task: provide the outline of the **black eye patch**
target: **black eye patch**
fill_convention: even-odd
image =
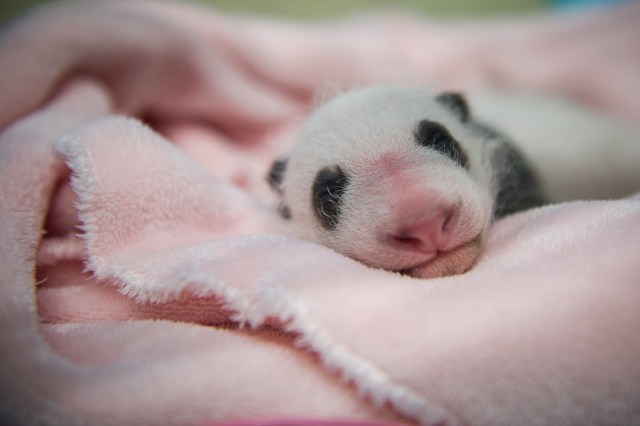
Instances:
[[[458,143],[444,126],[439,123],[427,120],[424,120],[419,123],[414,135],[416,142],[420,145],[437,151],[445,155],[464,168],[468,168],[468,159],[464,152]]]
[[[288,159],[278,159],[274,162],[267,176],[267,181],[273,190],[274,189],[280,195],[284,194],[283,182],[288,163]],[[290,209],[282,199],[278,206],[278,212],[281,217],[286,220],[291,219],[292,215]]]
[[[279,159],[274,162],[267,176],[267,181],[272,188],[279,193],[283,192],[282,184],[288,163],[288,159]]]
[[[327,230],[334,230],[337,226],[339,221],[343,196],[349,183],[349,178],[338,165],[333,169],[326,167],[319,171],[315,177],[312,189],[312,202],[314,211],[322,227]]]

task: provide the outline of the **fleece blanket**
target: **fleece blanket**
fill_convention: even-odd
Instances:
[[[289,148],[301,119],[313,104],[313,94],[324,85],[346,86],[393,79],[464,88],[495,86],[557,92],[639,122],[637,37],[640,9],[635,4],[616,10],[481,23],[435,23],[400,14],[354,18],[338,22],[306,25],[223,15],[183,4],[148,2],[66,4],[44,9],[4,29],[0,42],[0,357],[0,416],[2,424],[425,424],[640,424],[640,197],[556,204],[505,218],[491,228],[478,266],[463,275],[423,281],[367,267],[318,245],[288,237],[264,178],[271,161]]]

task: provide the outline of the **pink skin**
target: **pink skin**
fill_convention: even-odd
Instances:
[[[481,251],[481,236],[488,225],[490,204],[462,195],[473,188],[461,183],[450,183],[465,178],[465,172],[448,169],[449,174],[439,177],[448,183],[444,185],[433,176],[424,171],[446,166],[439,160],[427,167],[424,162],[435,161],[426,157],[420,160],[413,160],[413,154],[386,153],[363,166],[355,172],[358,177],[353,187],[353,198],[347,198],[347,203],[354,206],[356,210],[346,213],[345,221],[355,221],[361,224],[355,229],[346,229],[349,245],[343,245],[339,248],[351,257],[371,266],[394,271],[401,271],[415,277],[422,278],[464,273],[473,265]],[[378,212],[368,219],[357,220],[352,217],[364,218],[372,211]],[[365,229],[364,234],[354,234]]]
[[[390,154],[385,154],[371,164],[371,168],[377,169],[376,174],[380,175],[386,187],[390,189],[402,189],[395,193],[391,204],[392,216],[390,228],[392,228],[383,239],[390,247],[404,251],[436,255],[439,250],[445,250],[447,244],[451,239],[456,219],[458,215],[456,204],[437,190],[425,190],[422,185],[415,185],[420,178],[412,173],[404,171],[405,165],[402,159]]]
[[[453,204],[446,203],[440,205],[432,206],[431,215],[419,223],[402,228],[389,236],[388,241],[389,244],[402,250],[413,251],[430,254],[435,254],[439,251],[443,250],[454,232],[455,222],[458,215],[457,208]]]

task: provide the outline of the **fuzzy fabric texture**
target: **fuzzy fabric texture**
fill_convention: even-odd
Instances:
[[[340,85],[361,84],[412,74],[426,83],[454,81],[461,86],[478,84],[477,76],[501,70],[501,84],[535,88],[567,87],[561,73],[544,67],[534,80],[530,68],[520,64],[520,49],[478,62],[478,75],[460,65],[459,57],[520,37],[524,45],[543,29],[560,38],[570,29],[608,26],[640,16],[638,6],[607,14],[544,18],[484,27],[441,26],[401,16],[355,19],[333,24],[300,26],[257,19],[224,17],[184,4],[144,2],[61,5],[42,10],[6,30],[0,39],[0,262],[0,416],[3,424],[210,424],[257,419],[273,424],[321,423],[454,425],[459,424],[632,424],[640,422],[640,280],[640,195],[618,200],[572,202],[538,209],[499,220],[488,232],[485,252],[471,272],[435,280],[418,280],[367,267],[319,245],[288,237],[264,178],[271,161],[287,149],[315,89],[330,81]],[[610,87],[588,85],[566,91],[592,94],[592,102],[640,120],[638,103],[615,83]],[[528,44],[535,62],[540,42]]]

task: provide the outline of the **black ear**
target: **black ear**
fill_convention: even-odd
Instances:
[[[435,97],[436,101],[447,108],[452,112],[463,122],[467,122],[470,117],[470,110],[465,98],[462,94],[454,92],[445,92]]]
[[[273,189],[279,193],[283,192],[282,184],[287,167],[288,159],[284,158],[285,159],[279,159],[274,162],[267,176],[267,180],[269,184]]]

